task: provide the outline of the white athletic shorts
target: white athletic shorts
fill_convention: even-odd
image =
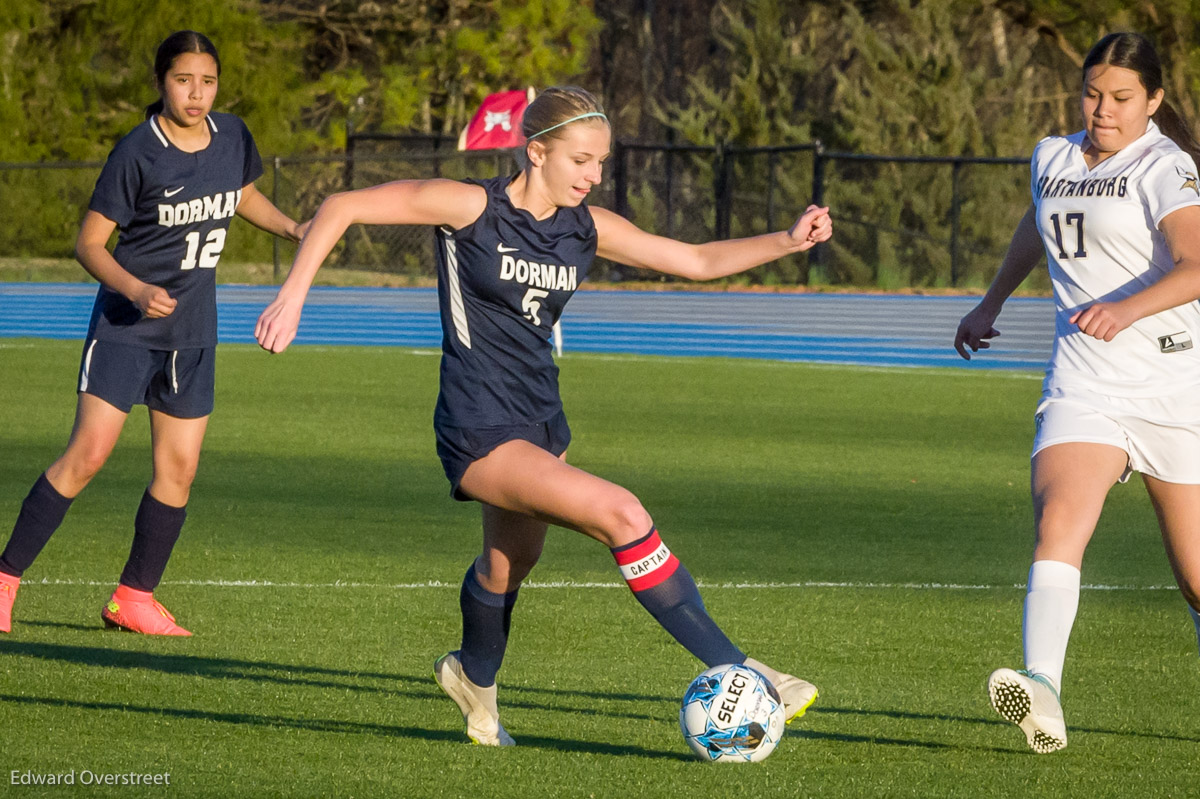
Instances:
[[[1200,418],[1196,418],[1199,403],[1190,397],[1160,398],[1125,398],[1088,395],[1077,399],[1069,396],[1043,397],[1036,411],[1036,431],[1031,458],[1047,447],[1064,443],[1098,443],[1121,448],[1128,456],[1127,469],[1120,479],[1124,483],[1134,471],[1171,483],[1200,484]]]

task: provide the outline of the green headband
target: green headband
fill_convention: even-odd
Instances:
[[[606,114],[600,112],[589,112],[575,116],[532,135],[528,137],[528,141],[572,122],[592,117],[599,117],[607,120]]]

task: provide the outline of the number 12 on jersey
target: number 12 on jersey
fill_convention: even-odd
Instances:
[[[200,268],[215,268],[217,264],[226,239],[226,229],[218,228],[209,232],[202,250],[200,246],[200,233],[196,231],[188,233],[185,238],[187,245],[187,252],[180,266],[181,270],[190,270],[199,265]],[[200,255],[197,260],[198,250]]]
[[[1080,212],[1066,213],[1063,218],[1066,227],[1075,227],[1076,248],[1073,255],[1069,255],[1064,248],[1063,227],[1060,223],[1059,214],[1055,213],[1050,216],[1058,249],[1058,257],[1064,259],[1069,257],[1080,258],[1086,258],[1087,254],[1084,244],[1084,214]]]

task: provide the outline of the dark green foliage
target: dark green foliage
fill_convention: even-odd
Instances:
[[[795,145],[820,140],[828,151],[907,156],[1027,157],[1041,136],[1078,129],[1079,64],[1093,41],[1111,30],[1138,29],[1155,41],[1163,58],[1167,98],[1194,117],[1200,79],[1200,19],[1192,0],[1132,4],[1115,0],[888,0],[884,2],[751,0],[580,3],[562,0],[360,2],[356,0],[198,0],[185,4],[163,0],[10,0],[0,6],[0,123],[9,134],[0,141],[0,162],[101,159],[154,98],[149,66],[156,43],[173,28],[194,27],[212,35],[226,63],[217,107],[245,116],[266,156],[339,152],[347,130],[457,135],[484,95],[499,90],[579,81],[603,96],[619,139],[713,146],[705,154],[631,154],[627,168],[629,216],[650,230],[690,241],[782,229],[814,198],[814,162],[811,152],[739,155],[723,165],[714,148]],[[960,169],[956,211],[951,166],[830,161],[822,201],[833,205],[837,234],[821,254],[793,257],[736,279],[741,283],[980,289],[988,283],[1029,200],[1026,167],[978,164]],[[0,255],[61,256],[69,253],[91,173],[0,173],[0,215],[22,220],[0,232]],[[306,217],[328,193],[371,181],[436,175],[441,167],[398,147],[393,160],[358,165],[285,163],[278,200],[290,213]],[[409,275],[432,274],[425,233],[359,232],[340,258],[350,265]],[[270,239],[238,224],[228,252],[235,259],[266,261],[274,254]],[[610,206],[611,175],[595,202]],[[647,277],[614,266],[611,277]],[[1045,290],[1044,274],[1037,273],[1028,287]]]

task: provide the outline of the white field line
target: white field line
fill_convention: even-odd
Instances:
[[[698,587],[708,590],[817,589],[861,589],[923,591],[979,591],[1003,589],[1025,589],[1025,584],[1000,584],[906,583],[806,581],[802,582],[715,582],[697,581]],[[161,585],[232,588],[350,589],[388,590],[459,589],[460,582],[429,581],[408,583],[366,583],[340,580],[322,583],[309,583],[253,579],[249,580],[186,580],[164,581]],[[622,582],[556,581],[528,581],[521,586],[527,589],[623,589],[627,586]],[[113,586],[113,580],[61,579],[43,578],[39,580],[23,580],[21,586]],[[1123,591],[1132,592],[1177,590],[1175,585],[1154,585],[1148,586],[1126,585],[1084,584],[1080,589],[1095,591]]]

